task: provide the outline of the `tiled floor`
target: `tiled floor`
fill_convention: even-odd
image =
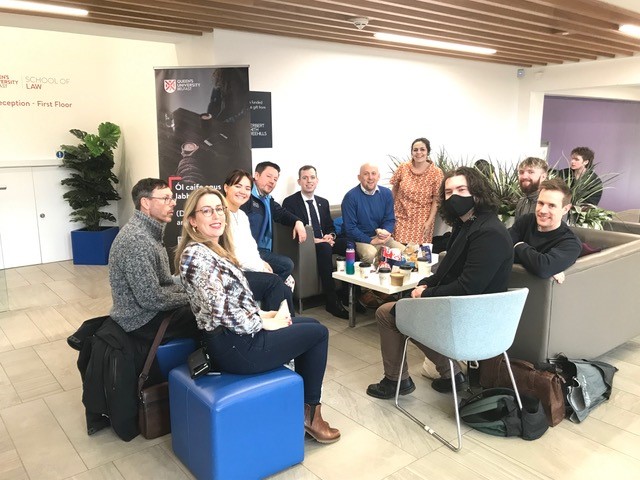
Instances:
[[[327,315],[321,307],[305,312],[321,320],[331,331],[329,359],[323,394],[323,415],[343,432],[341,441],[325,447],[307,439],[303,463],[273,477],[280,479],[385,479],[406,480],[429,479],[627,479],[640,478],[640,337],[605,355],[605,359],[618,367],[612,400],[597,409],[583,424],[575,425],[565,420],[536,441],[528,442],[515,438],[497,438],[465,428],[463,451],[451,453],[395,410],[392,401],[376,400],[365,396],[366,385],[382,377],[377,331],[372,316],[361,318],[356,328],[349,329],[346,322]],[[106,267],[74,266],[68,262],[6,270],[10,311],[0,313],[0,479],[176,479],[193,478],[172,453],[169,436],[150,441],[139,437],[128,443],[120,441],[109,429],[90,437],[86,435],[79,374],[75,365],[77,354],[66,345],[65,338],[86,319],[107,313],[111,304]],[[450,397],[433,391],[419,372],[421,359],[414,348],[410,367],[418,389],[404,400],[411,410],[450,439],[456,436]]]

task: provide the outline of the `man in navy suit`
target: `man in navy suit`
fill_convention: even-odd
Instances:
[[[336,237],[336,231],[330,214],[329,203],[325,198],[314,195],[318,182],[317,172],[314,166],[306,165],[299,169],[298,183],[302,190],[284,199],[282,206],[297,217],[301,219],[305,225],[310,225],[313,229],[319,275],[327,301],[326,310],[336,317],[348,319],[348,312],[339,300],[335,290],[335,285],[332,276],[333,265],[332,258],[333,253],[345,255],[347,239]]]

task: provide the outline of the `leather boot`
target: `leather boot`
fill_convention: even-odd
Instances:
[[[322,418],[321,411],[321,404],[314,405],[304,404],[304,424],[305,432],[307,433],[320,443],[327,444],[334,443],[340,439],[340,430],[330,427],[328,423]]]

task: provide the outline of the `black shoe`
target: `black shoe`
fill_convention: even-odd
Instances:
[[[378,383],[369,385],[366,392],[369,396],[382,399],[390,399],[395,397],[397,382],[388,379],[385,377]],[[400,395],[407,395],[415,390],[415,384],[410,377],[400,382]]]
[[[344,308],[340,301],[334,301],[328,303],[325,308],[327,312],[331,313],[333,316],[344,319],[349,319],[349,315],[348,310]]]
[[[367,308],[363,305],[356,299],[355,302],[355,308],[356,312],[362,314],[367,312]]]
[[[451,378],[440,378],[432,381],[431,385],[433,389],[441,393],[447,393],[452,391],[451,384]],[[462,384],[466,382],[466,377],[462,372],[458,372],[454,377],[456,386],[456,391],[462,390]]]
[[[355,308],[356,312],[362,314],[367,312],[367,308],[363,305],[356,299],[355,300]],[[340,302],[343,304],[344,308],[348,311],[349,305],[348,296],[347,299],[344,299]]]

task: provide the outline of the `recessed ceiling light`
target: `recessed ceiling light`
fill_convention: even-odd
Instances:
[[[373,34],[376,39],[386,41],[397,43],[401,43],[427,47],[473,53],[487,55],[495,54],[497,51],[494,49],[454,43],[431,40],[413,37],[378,32]]]
[[[0,0],[0,8],[4,8],[44,13],[49,13],[65,15],[82,16],[87,16],[89,12],[83,9],[50,5],[43,4],[34,2],[13,0]]]
[[[619,31],[625,34],[636,37],[640,37],[640,26],[638,26],[630,24],[625,24],[620,26],[619,27]]]

